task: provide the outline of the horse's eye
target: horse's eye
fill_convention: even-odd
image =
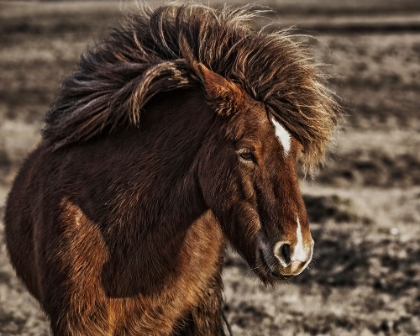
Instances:
[[[239,153],[239,155],[243,160],[252,162],[256,162],[256,159],[254,155],[251,150],[244,150]]]

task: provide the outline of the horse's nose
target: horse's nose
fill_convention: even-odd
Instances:
[[[312,239],[311,245],[306,248],[301,244],[297,244],[293,246],[287,241],[283,242],[279,242],[275,245],[274,252],[275,257],[277,258],[280,264],[282,269],[281,274],[285,276],[292,276],[300,274],[306,267],[312,259],[312,252],[314,243]]]
[[[290,263],[291,262],[290,255],[290,244],[287,242],[283,242],[279,243],[274,252],[275,255],[280,262],[283,267],[287,267]]]

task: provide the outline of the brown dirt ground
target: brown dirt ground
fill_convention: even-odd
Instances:
[[[301,181],[316,243],[316,255],[309,269],[287,283],[264,289],[244,261],[232,251],[228,250],[224,272],[225,294],[225,312],[235,335],[420,335],[420,150],[420,102],[420,6],[417,0],[366,1],[338,2],[330,0],[297,2],[285,0],[281,2],[263,1],[264,4],[276,4],[276,12],[268,17],[279,27],[297,24],[301,31],[315,35],[317,39],[302,37],[331,74],[339,74],[330,81],[348,110],[347,122],[339,133],[328,162],[313,181],[309,178]],[[0,219],[4,210],[3,205],[15,174],[24,157],[39,141],[43,115],[53,100],[62,78],[70,72],[82,51],[101,37],[109,26],[122,17],[120,10],[128,6],[126,2],[0,2]],[[49,335],[48,323],[38,305],[15,276],[7,258],[3,235],[4,227],[0,223],[0,335]]]

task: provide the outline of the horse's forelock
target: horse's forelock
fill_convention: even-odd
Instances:
[[[203,5],[193,4],[184,5],[168,3],[155,10],[143,9],[129,16],[125,25],[111,31],[107,39],[82,57],[75,73],[64,81],[63,87],[51,111],[47,114],[44,138],[52,142],[55,147],[78,141],[84,141],[106,130],[111,130],[128,124],[139,125],[142,107],[157,93],[184,87],[204,85],[196,64],[201,63],[217,74],[235,83],[256,100],[264,102],[270,111],[302,144],[305,150],[304,162],[307,167],[314,166],[324,155],[327,144],[331,138],[340,116],[340,110],[333,97],[324,84],[323,76],[303,48],[294,42],[288,32],[268,33],[251,29],[248,22],[260,12],[251,6],[236,8],[223,7],[219,9],[212,9]]]

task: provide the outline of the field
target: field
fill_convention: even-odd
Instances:
[[[276,10],[257,25],[273,21],[276,28],[295,25],[298,32],[312,35],[317,38],[300,37],[313,51],[325,70],[332,75],[331,87],[336,90],[347,113],[346,121],[337,136],[326,164],[312,181],[308,176],[301,183],[315,241],[315,258],[307,271],[283,284],[267,289],[260,284],[244,261],[230,249],[227,254],[224,272],[225,296],[225,313],[234,335],[420,335],[420,32],[420,3],[415,0],[396,1],[362,0],[338,2],[331,0],[297,2],[288,0],[270,3]],[[122,11],[130,7],[125,2],[0,2],[0,218],[3,218],[5,200],[16,172],[26,155],[39,141],[44,115],[53,101],[63,77],[69,74],[85,48],[101,38],[109,27],[123,17]],[[0,335],[49,335],[48,321],[15,275],[7,257],[1,222],[0,227]]]

